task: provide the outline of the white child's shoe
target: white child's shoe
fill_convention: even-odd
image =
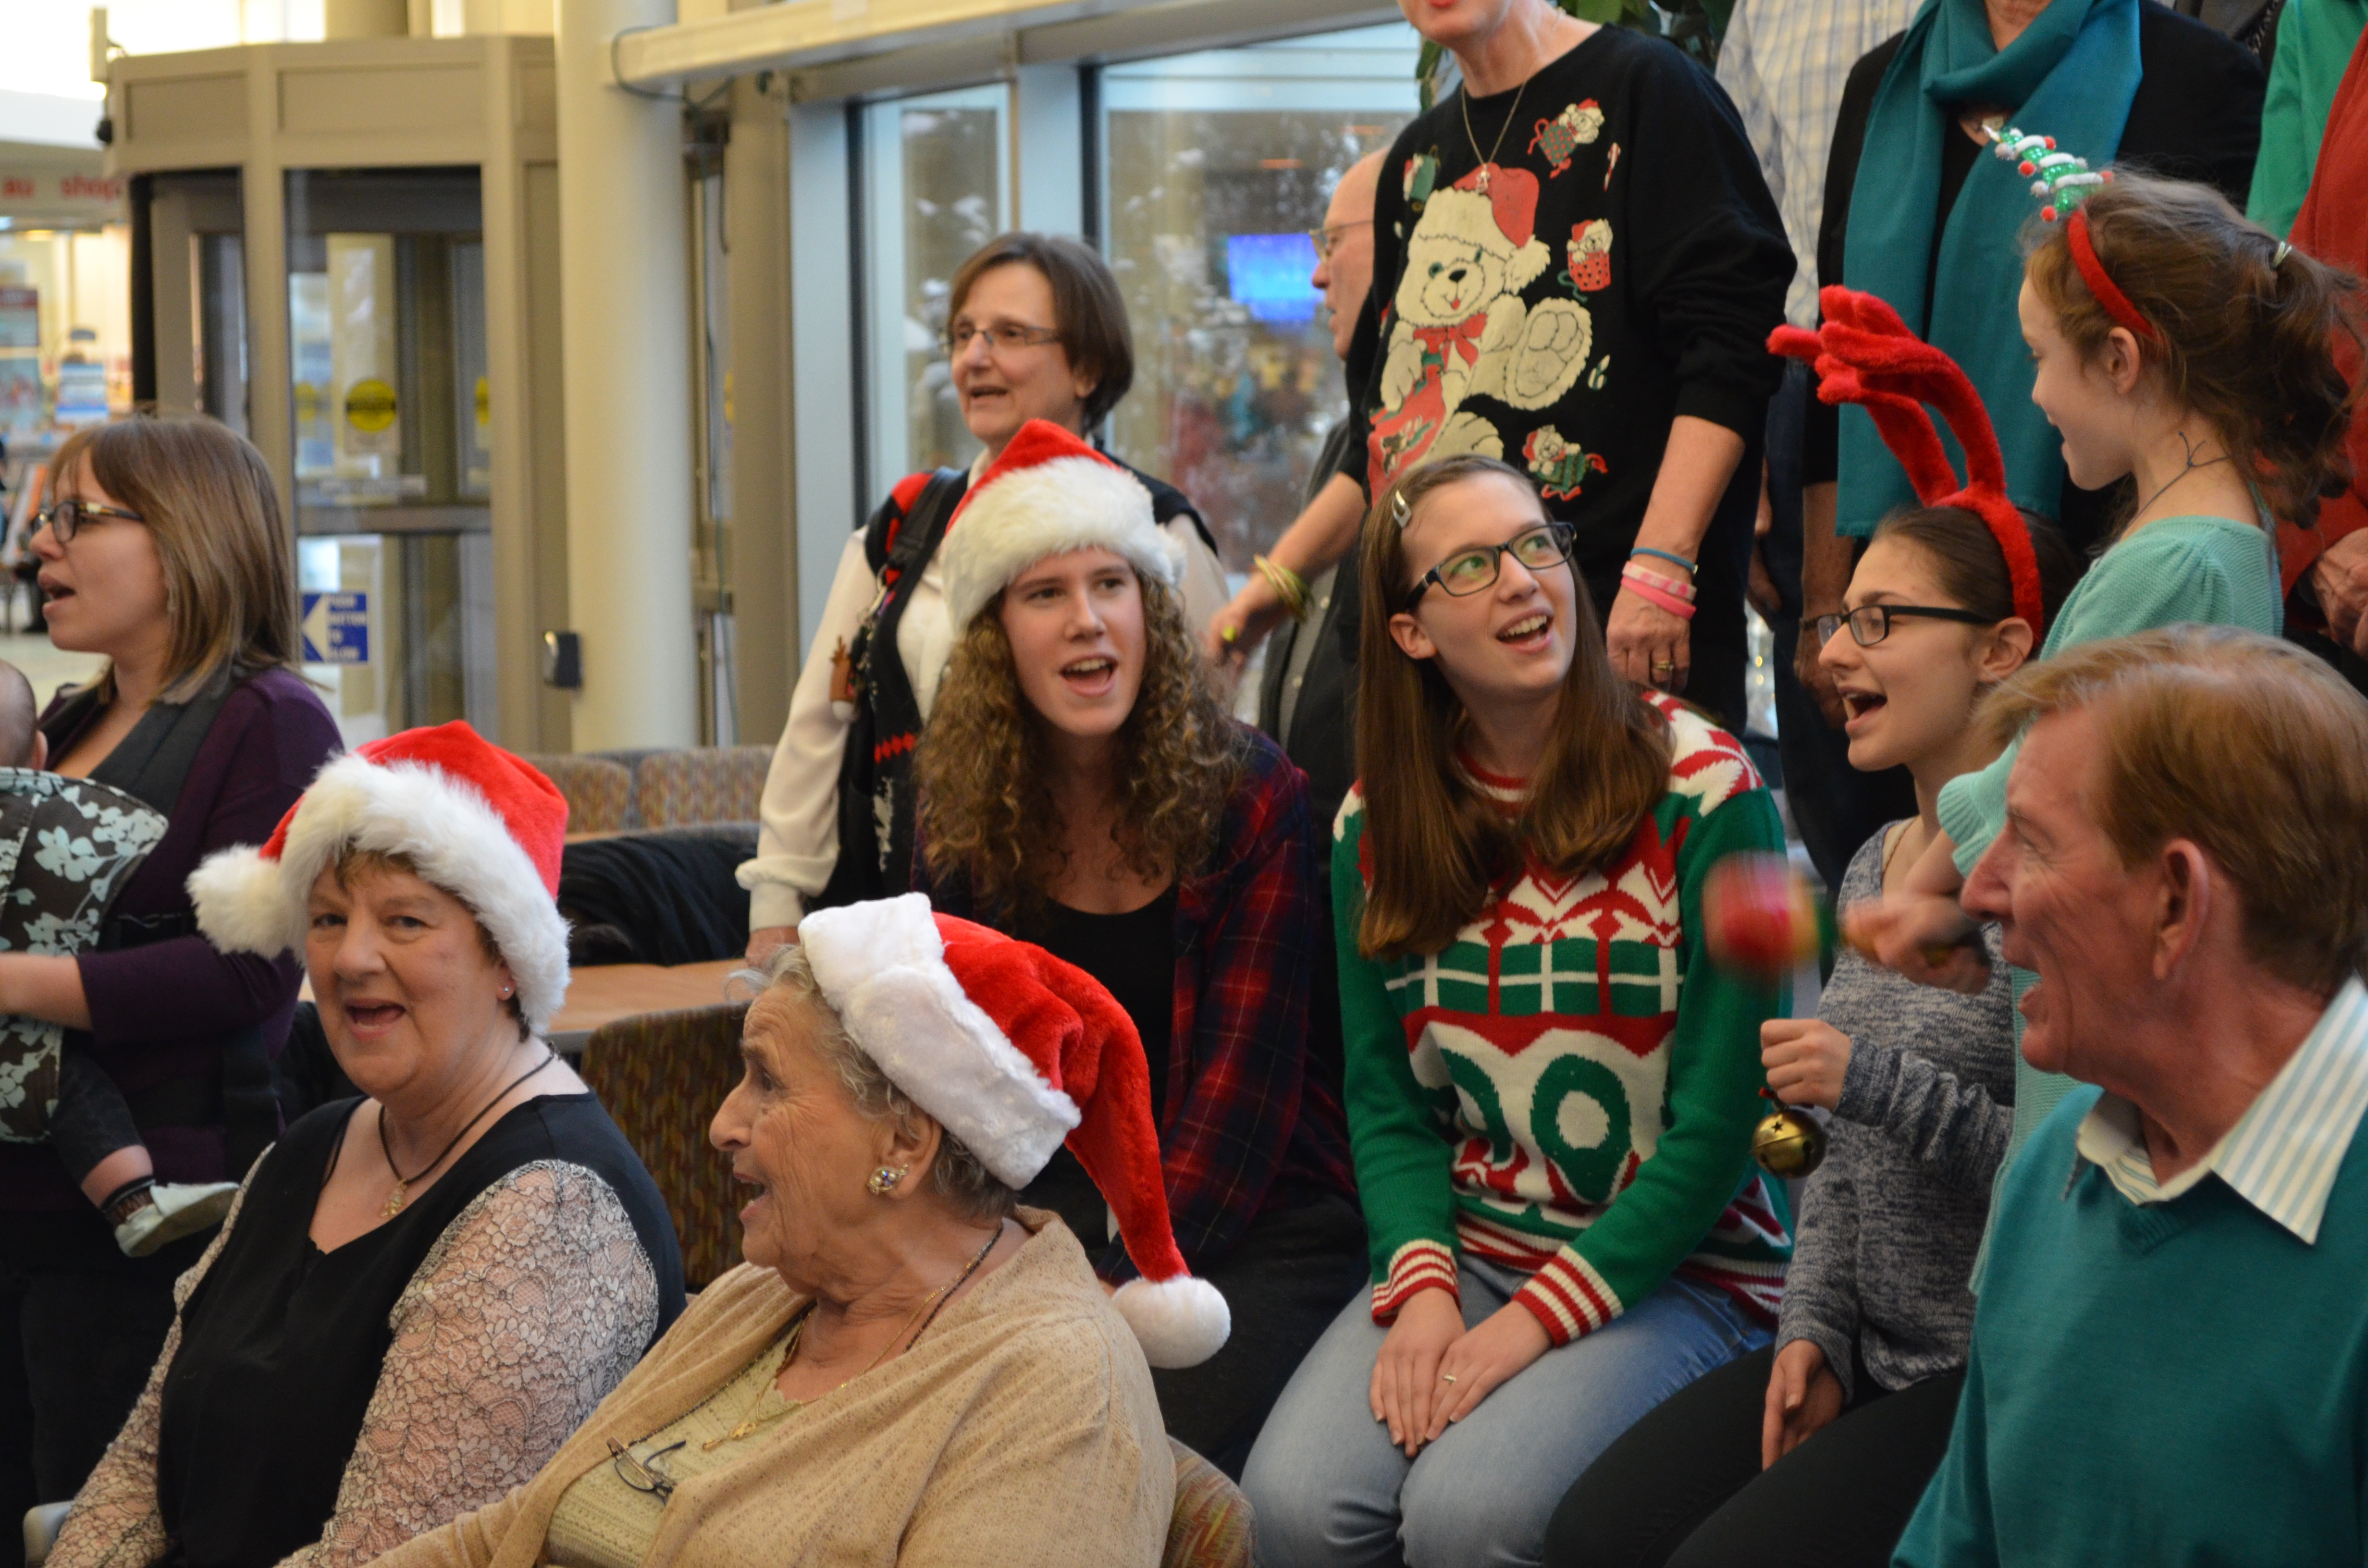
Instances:
[[[157,1184],[147,1189],[149,1201],[115,1227],[115,1237],[121,1251],[130,1257],[145,1257],[170,1243],[217,1226],[227,1214],[238,1189],[236,1183]]]

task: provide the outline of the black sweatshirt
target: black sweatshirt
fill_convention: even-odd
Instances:
[[[2171,11],[2155,0],[2140,0],[2139,31],[2142,78],[2133,99],[2114,165],[2215,186],[2241,210],[2247,202],[2260,137],[2265,75],[2256,57],[2215,30]],[[1846,82],[1829,155],[1816,256],[1819,281],[1850,283],[1844,267],[1848,219],[1871,108],[1885,71],[1905,40],[1903,32],[1874,47],[1854,65]],[[2122,486],[2085,492],[2066,480],[2059,517],[2067,538],[2083,549],[2100,540]],[[1839,411],[1812,399],[1804,439],[1804,483],[1832,483],[1839,467]],[[1932,252],[1937,265],[1940,233],[1981,147],[1961,133],[1945,141]],[[1999,330],[2020,332],[2019,323],[2006,322]]]
[[[1395,142],[1383,168],[1374,220],[1374,282],[1348,358],[1348,381],[1365,426],[1349,445],[1341,470],[1370,488],[1366,434],[1377,427],[1393,446],[1392,473],[1414,458],[1484,449],[1530,472],[1553,514],[1577,525],[1577,562],[1603,615],[1647,506],[1673,417],[1691,414],[1739,432],[1755,453],[1781,369],[1765,342],[1782,318],[1793,263],[1780,218],[1734,106],[1711,77],[1668,42],[1607,26],[1511,91],[1465,102],[1460,90],[1411,123]],[[1740,507],[1722,506],[1705,553],[1736,555],[1735,571],[1706,572],[1697,636],[1724,642],[1729,633],[1712,602],[1731,597],[1735,635],[1741,629],[1741,553],[1719,544],[1748,549],[1749,503],[1758,490],[1755,460]],[[1450,191],[1476,170],[1496,145],[1491,192]]]

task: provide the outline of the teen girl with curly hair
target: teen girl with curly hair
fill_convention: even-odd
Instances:
[[[937,907],[1036,942],[1103,982],[1133,1018],[1149,1059],[1168,1208],[1187,1265],[1228,1297],[1235,1328],[1225,1349],[1196,1369],[1154,1371],[1169,1432],[1235,1474],[1291,1371],[1360,1280],[1363,1233],[1354,1208],[1336,1051],[1308,1039],[1308,987],[1320,931],[1315,896],[1317,841],[1301,774],[1269,740],[1230,718],[1212,692],[1187,627],[1173,543],[1154,526],[1149,496],[1134,479],[1068,433],[1041,421],[1023,427],[954,516],[942,556],[954,651],[915,761],[921,786],[914,875]],[[1122,1246],[1109,1238],[1104,1199],[1064,1150],[1021,1199],[1062,1212],[1112,1289],[1133,1273]]]

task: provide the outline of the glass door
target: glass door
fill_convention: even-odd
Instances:
[[[1347,412],[1344,379],[1311,278],[1316,260],[1312,239],[1338,178],[1363,153],[1387,145],[1417,111],[1417,34],[1402,23],[1109,66],[1101,74],[1103,245],[1129,309],[1138,365],[1133,391],[1111,415],[1111,452],[1184,490],[1211,526],[1228,572],[1239,577],[1293,517],[1327,427]]]
[[[491,730],[495,705],[490,434],[479,172],[472,168],[351,173],[293,171],[288,176],[288,247],[297,528],[307,673],[333,689],[332,706],[350,744],[405,728],[461,718]]]

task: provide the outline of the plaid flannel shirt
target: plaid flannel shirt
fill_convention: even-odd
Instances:
[[[1197,1275],[1226,1256],[1258,1216],[1327,1191],[1356,1199],[1340,1085],[1307,1071],[1308,990],[1322,931],[1314,880],[1322,869],[1303,774],[1268,736],[1243,725],[1241,776],[1220,825],[1218,846],[1201,873],[1183,881],[1178,889],[1171,1041],[1159,1142],[1172,1229],[1186,1262]],[[980,919],[964,885],[931,883],[917,829],[913,881],[943,914]],[[1095,1257],[1098,1275],[1120,1283],[1135,1273],[1120,1243],[1111,1242]]]

